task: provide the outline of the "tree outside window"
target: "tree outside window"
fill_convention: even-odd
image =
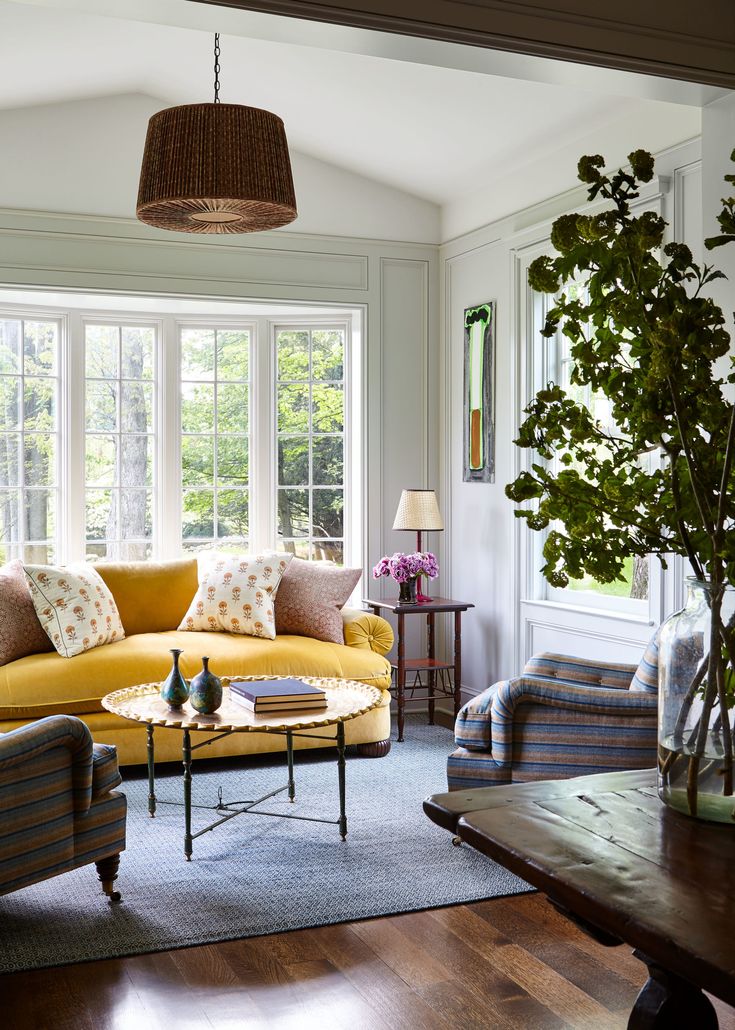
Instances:
[[[0,318],[0,562],[17,557],[27,562],[44,564],[54,561],[57,549],[58,471],[58,372],[60,327],[57,321]]]
[[[332,560],[342,565],[344,559],[345,453],[345,331],[340,328],[299,328],[279,328],[276,333],[278,478],[277,483],[277,530],[280,546],[303,558]]]

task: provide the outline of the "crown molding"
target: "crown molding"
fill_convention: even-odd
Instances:
[[[735,89],[735,7],[730,0],[700,0],[694,19],[690,0],[669,0],[663,8],[659,0],[619,0],[608,16],[597,12],[609,10],[592,5],[586,0],[391,0],[189,0],[205,4],[465,44]]]

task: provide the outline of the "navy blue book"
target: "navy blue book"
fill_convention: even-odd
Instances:
[[[325,691],[296,678],[285,678],[277,680],[257,681],[231,680],[230,691],[239,698],[245,699],[258,709],[287,703],[324,706],[325,700]]]

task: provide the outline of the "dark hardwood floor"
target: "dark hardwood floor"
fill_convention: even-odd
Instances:
[[[365,1030],[444,1028],[516,1030],[624,1030],[632,1003],[645,978],[644,968],[625,947],[610,949],[597,945],[551,908],[541,895],[527,895],[473,904],[118,960],[111,960],[0,977],[0,1027],[5,1030],[219,1030],[223,1028],[276,1028]],[[722,1030],[735,1030],[735,1010],[716,1002]]]

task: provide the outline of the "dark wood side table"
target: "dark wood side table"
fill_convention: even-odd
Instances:
[[[428,817],[546,893],[553,904],[600,942],[612,946],[628,943],[649,969],[649,978],[639,995],[628,1022],[628,1030],[717,1030],[717,1014],[703,990],[735,1006],[735,826],[707,824],[664,807],[657,796],[655,771],[608,773],[562,780],[500,786],[435,795],[423,804]]]
[[[394,693],[397,703],[398,741],[402,742],[404,737],[406,673],[413,672],[418,675],[426,672],[428,681],[427,692],[412,696],[412,700],[428,700],[429,722],[433,726],[435,701],[437,694],[437,674],[447,673],[452,684],[451,695],[444,692],[443,696],[452,696],[455,718],[460,708],[461,672],[461,614],[473,607],[472,603],[437,597],[427,601],[407,604],[392,600],[363,599],[364,603],[376,614],[387,611],[397,615],[397,659],[393,666],[395,673],[395,684]],[[427,627],[427,653],[426,657],[412,658],[405,655],[405,616],[426,615]],[[454,651],[453,662],[442,662],[435,657],[435,615],[442,613],[454,613]]]

